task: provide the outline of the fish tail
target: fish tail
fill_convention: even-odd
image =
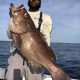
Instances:
[[[60,67],[55,64],[51,64],[48,70],[49,70],[53,80],[72,80],[70,78]]]

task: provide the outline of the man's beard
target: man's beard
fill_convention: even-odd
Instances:
[[[29,9],[34,11],[39,10],[39,9],[41,6],[41,2],[37,4],[31,4],[29,1],[28,3]]]

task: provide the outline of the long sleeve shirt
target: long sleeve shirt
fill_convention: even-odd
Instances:
[[[52,22],[51,17],[47,14],[43,13],[42,16],[42,22],[40,30],[41,33],[43,34],[48,45],[49,47],[50,45],[51,38],[50,40],[51,36],[52,26]],[[34,12],[32,12],[28,11],[28,12],[32,19],[34,23],[36,28],[38,28],[40,15],[40,11]]]

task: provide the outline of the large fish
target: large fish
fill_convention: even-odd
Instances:
[[[19,49],[21,53],[21,55],[25,57],[31,64],[32,65],[34,66],[33,69],[36,68],[36,69],[39,68],[43,67],[47,69],[50,73],[52,77],[53,80],[70,80],[69,76],[55,63],[55,55],[51,48],[48,46],[44,38],[40,32],[36,29],[34,24],[27,11],[24,7],[23,5],[22,5],[18,7],[16,7],[12,4],[11,3],[10,12],[10,18],[11,18],[9,23],[9,27],[12,33],[12,37],[16,45]]]

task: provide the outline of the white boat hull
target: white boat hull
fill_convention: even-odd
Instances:
[[[4,79],[5,75],[4,77],[5,73],[5,69],[4,68],[0,68],[0,79]],[[49,75],[43,75],[43,80],[52,80],[51,76]],[[25,80],[25,77],[23,76],[22,80]],[[70,79],[73,80],[80,80],[78,79]]]

